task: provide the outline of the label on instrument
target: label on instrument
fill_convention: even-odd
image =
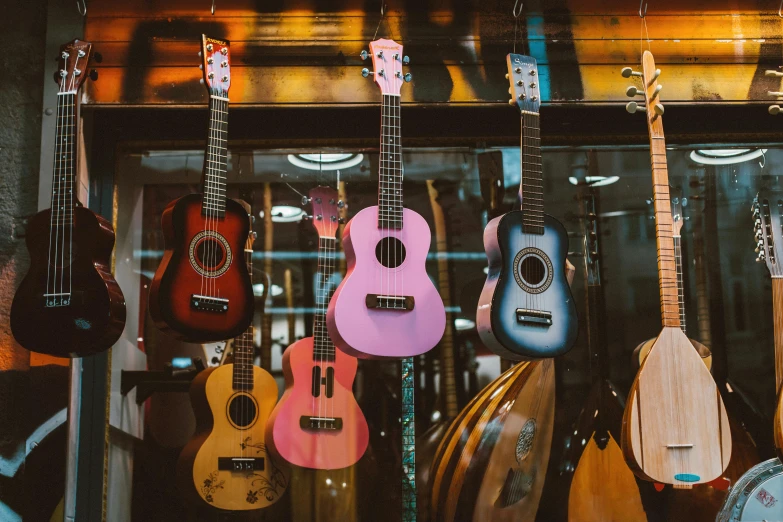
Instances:
[[[677,474],[673,477],[677,480],[684,482],[696,482],[701,478],[697,475],[688,473],[680,473],[682,474]]]
[[[768,491],[761,487],[757,493],[756,492],[755,499],[757,500],[766,508],[771,508],[777,503],[777,499],[773,496]]]

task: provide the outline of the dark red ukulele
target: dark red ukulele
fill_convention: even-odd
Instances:
[[[121,289],[112,275],[110,261],[115,239],[113,227],[107,220],[84,207],[78,202],[76,176],[78,91],[87,76],[92,47],[91,43],[75,40],[61,46],[58,71],[55,78],[59,86],[57,97],[57,126],[55,143],[51,206],[35,215],[29,222],[26,235],[26,243],[31,259],[30,268],[14,296],[10,317],[12,332],[17,341],[28,350],[59,357],[78,357],[101,352],[115,343],[124,329],[126,315],[125,302]]]
[[[228,92],[230,84],[229,42],[202,36],[202,53],[204,82],[208,89],[210,101],[210,115],[201,194],[189,194],[171,202],[163,212],[162,221],[166,250],[151,284],[149,301],[150,313],[157,326],[175,337],[192,342],[218,341],[238,336],[249,327],[253,313],[253,298],[251,281],[241,255],[249,230],[247,214],[239,203],[226,197]]]

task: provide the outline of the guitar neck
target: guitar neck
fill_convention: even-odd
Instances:
[[[267,282],[271,286],[271,279],[273,271],[273,263],[271,255],[273,248],[274,237],[273,236],[274,230],[271,212],[272,204],[271,184],[265,182],[264,187],[264,201],[263,205],[264,211],[264,271],[267,275]],[[261,367],[268,370],[271,369],[272,322],[272,315],[269,313],[265,313],[262,318],[261,343],[260,355],[261,363]],[[271,288],[268,295],[271,295]]]
[[[254,329],[252,322],[245,331],[234,339],[233,385],[233,389],[238,390],[249,390],[253,388],[253,374],[254,342]],[[245,259],[248,271],[252,278],[252,249],[245,249]]]
[[[773,317],[774,331],[775,361],[776,389],[779,393],[783,379],[783,278],[777,277],[772,277],[773,303]]]
[[[202,214],[208,217],[222,218],[225,214],[226,193],[227,151],[227,122],[228,100],[225,93],[212,92],[210,96],[210,114],[209,127],[202,182],[203,197],[202,202]]]
[[[333,362],[335,358],[335,347],[327,331],[326,322],[326,311],[333,292],[333,288],[331,282],[336,263],[336,238],[319,237],[318,262],[319,285],[316,292],[316,308],[313,331],[314,337],[313,360],[319,362]]]
[[[378,227],[382,229],[403,229],[403,177],[400,126],[400,96],[383,94],[379,172],[378,217]]]
[[[686,318],[684,298],[683,269],[683,265],[681,243],[681,236],[677,235],[672,237],[672,240],[675,258],[676,276],[677,282],[677,294],[680,323],[680,327],[682,331],[687,333],[686,326]]]
[[[520,164],[521,176],[519,192],[520,208],[523,215],[523,232],[531,234],[543,235],[544,229],[543,182],[542,171],[542,162],[540,144],[539,114],[522,110],[521,123],[522,127],[521,134]]]
[[[414,365],[413,358],[404,358],[401,363],[402,391],[402,465],[403,469],[402,498],[402,522],[417,522],[417,510],[416,501],[417,497],[415,477],[415,432],[414,383]]]
[[[76,92],[63,92],[58,94],[56,135],[55,144],[51,202],[52,222],[53,226],[70,227],[73,221],[73,210],[76,199],[75,195],[76,187],[75,181],[76,161],[76,113],[77,107]]]

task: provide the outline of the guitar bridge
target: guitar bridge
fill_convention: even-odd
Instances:
[[[367,294],[366,299],[366,304],[367,308],[374,309],[396,310],[403,311],[410,311],[414,309],[415,305],[415,300],[413,296],[396,296],[372,294]]]
[[[237,472],[252,471],[263,471],[265,466],[264,458],[244,458],[218,457],[218,471],[233,471]]]
[[[217,313],[226,313],[228,310],[229,300],[224,298],[211,297],[200,295],[192,294],[190,303],[191,309]]]
[[[551,312],[527,309],[517,308],[516,311],[516,321],[521,324],[545,326],[552,326],[552,316]]]
[[[343,423],[341,418],[302,416],[300,418],[300,427],[305,430],[328,431],[338,431],[342,429]]]

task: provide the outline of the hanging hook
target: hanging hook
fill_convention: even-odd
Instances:
[[[782,18],[783,18],[783,0],[782,0],[779,6],[778,12],[778,16]]]
[[[215,8],[216,0],[212,0],[211,10],[211,14],[214,15],[215,13]]]
[[[86,0],[77,0],[77,10],[82,17],[86,16],[87,12],[87,5]]]
[[[647,13],[648,4],[647,0],[640,0],[639,13],[640,18],[644,19]]]
[[[765,149],[761,149],[761,153],[762,161],[759,162],[759,165],[762,170],[765,166],[766,162]]]
[[[515,0],[515,2],[514,6],[512,10],[512,14],[514,18],[518,18],[520,16],[523,9],[524,2],[519,0]]]

